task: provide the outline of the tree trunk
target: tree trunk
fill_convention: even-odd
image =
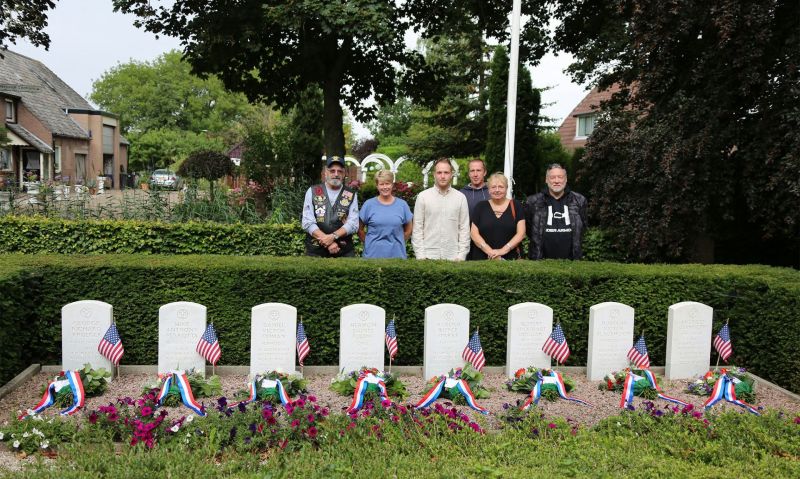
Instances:
[[[338,77],[334,79],[329,78],[325,83],[323,89],[324,98],[323,129],[324,144],[325,154],[329,156],[337,156],[344,157],[345,153],[345,141],[343,125],[343,111],[340,104],[340,81]]]

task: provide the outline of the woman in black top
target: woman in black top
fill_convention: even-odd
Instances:
[[[502,173],[495,173],[488,178],[489,200],[480,202],[476,205],[473,215],[471,229],[471,238],[479,249],[473,251],[471,259],[516,259],[520,258],[519,246],[526,233],[524,214],[522,206],[518,201],[506,198],[508,187],[508,180]]]

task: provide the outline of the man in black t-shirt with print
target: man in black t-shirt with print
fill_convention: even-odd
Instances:
[[[587,215],[587,202],[585,196],[567,189],[567,172],[560,164],[548,165],[545,180],[547,188],[540,192],[528,197],[525,204],[526,220],[530,242],[528,255],[529,259],[580,259],[582,255],[581,243],[583,233],[588,226]]]

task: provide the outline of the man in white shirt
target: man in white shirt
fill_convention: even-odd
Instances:
[[[453,167],[448,158],[440,158],[434,165],[435,186],[420,193],[417,198],[414,210],[414,224],[412,234],[412,243],[416,259],[442,259],[458,261],[465,260],[469,251],[470,241],[470,229],[469,208],[466,196],[451,186]]]

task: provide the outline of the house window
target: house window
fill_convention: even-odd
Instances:
[[[577,117],[577,127],[576,138],[586,138],[591,135],[595,127],[598,116],[597,112],[585,115],[581,115]]]
[[[0,148],[0,170],[4,171],[8,171],[12,170],[12,156],[10,148]]]
[[[103,136],[102,140],[103,142],[102,146],[104,154],[114,154],[114,143],[115,129],[111,126],[103,125]]]
[[[15,111],[14,104],[13,100],[7,99],[5,101],[5,120],[9,122],[15,122]]]
[[[75,153],[76,174],[77,180],[82,182],[86,180],[86,160],[87,154],[79,154]]]
[[[55,150],[54,159],[54,171],[57,175],[61,174],[62,169],[61,164],[61,146],[57,146],[53,149]]]

